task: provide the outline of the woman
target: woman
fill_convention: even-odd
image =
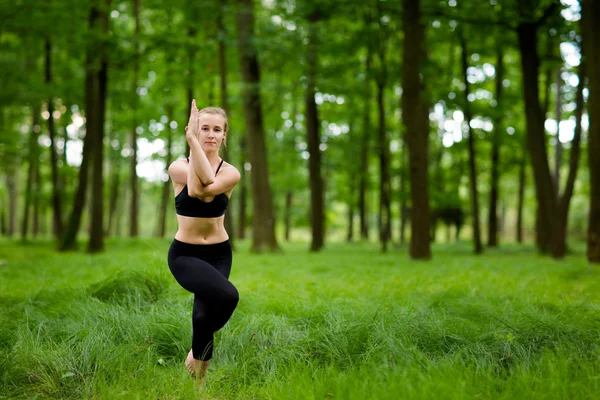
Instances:
[[[185,362],[186,367],[193,376],[202,379],[206,372],[213,354],[214,333],[225,325],[236,307],[239,299],[237,289],[228,279],[232,262],[232,251],[227,232],[224,227],[224,214],[231,194],[240,177],[239,171],[219,157],[219,148],[226,145],[228,122],[225,111],[219,108],[210,107],[197,111],[195,99],[192,104],[189,122],[186,128],[186,139],[190,148],[190,157],[173,162],[168,169],[175,193],[175,201],[178,229],[168,254],[168,262],[171,272],[182,287],[194,294],[192,317],[193,332],[192,347]]]

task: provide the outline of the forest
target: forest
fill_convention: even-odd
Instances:
[[[198,2],[180,0],[0,0],[0,398],[399,399],[545,398],[595,399],[600,390],[600,319],[600,43],[600,1],[588,0],[209,0]],[[190,350],[192,297],[171,276],[166,255],[177,229],[174,186],[167,167],[190,154],[185,129],[194,99],[198,107],[220,107],[228,113],[227,143],[218,154],[242,174],[230,198],[223,223],[234,251],[231,278],[241,299],[229,323],[216,334],[215,358],[200,392],[182,363]]]
[[[430,240],[472,240],[474,253],[507,242],[535,241],[538,250],[561,259],[568,250],[567,237],[586,242],[589,261],[600,261],[600,221],[597,123],[594,118],[598,39],[592,23],[599,17],[592,5],[588,11],[590,28],[586,42],[585,7],[576,2],[526,1],[438,1],[404,4],[388,1],[292,1],[174,3],[148,2],[20,2],[4,5],[2,28],[1,159],[5,184],[0,193],[2,235],[23,237],[54,236],[59,249],[75,249],[78,235],[86,232],[88,252],[102,251],[105,236],[164,236],[173,232],[172,194],[166,168],[175,159],[187,156],[183,126],[193,97],[203,106],[214,105],[229,111],[232,130],[225,156],[243,175],[228,212],[227,225],[233,239],[251,236],[254,251],[278,249],[278,242],[297,235],[310,241],[310,250],[319,251],[329,240],[377,240],[384,252],[390,244],[406,244],[413,258],[430,258]]]

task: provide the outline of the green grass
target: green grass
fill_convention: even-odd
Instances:
[[[198,393],[182,362],[190,348],[192,297],[175,283],[166,265],[167,240],[128,240],[108,241],[108,252],[94,256],[83,253],[57,254],[48,241],[24,245],[14,241],[0,241],[0,398],[205,399],[514,399],[596,399],[600,391],[600,268],[589,267],[581,251],[560,262],[536,255],[532,248],[509,246],[477,257],[470,254],[470,244],[436,246],[432,262],[410,261],[405,248],[383,255],[374,244],[331,244],[320,254],[307,253],[307,244],[285,244],[282,254],[256,255],[248,252],[248,243],[237,244],[231,278],[242,298],[232,319],[218,335],[215,354],[203,393]]]

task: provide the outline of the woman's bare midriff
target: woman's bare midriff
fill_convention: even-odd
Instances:
[[[229,239],[229,237],[224,227],[224,215],[216,218],[205,218],[189,217],[177,215],[178,226],[178,230],[175,235],[175,239],[182,242],[194,244],[212,244],[221,243]]]

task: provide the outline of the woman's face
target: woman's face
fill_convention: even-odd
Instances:
[[[199,137],[202,148],[206,151],[214,151],[218,150],[225,138],[226,134],[224,129],[225,121],[221,115],[204,113],[199,116],[199,123],[200,133]]]

